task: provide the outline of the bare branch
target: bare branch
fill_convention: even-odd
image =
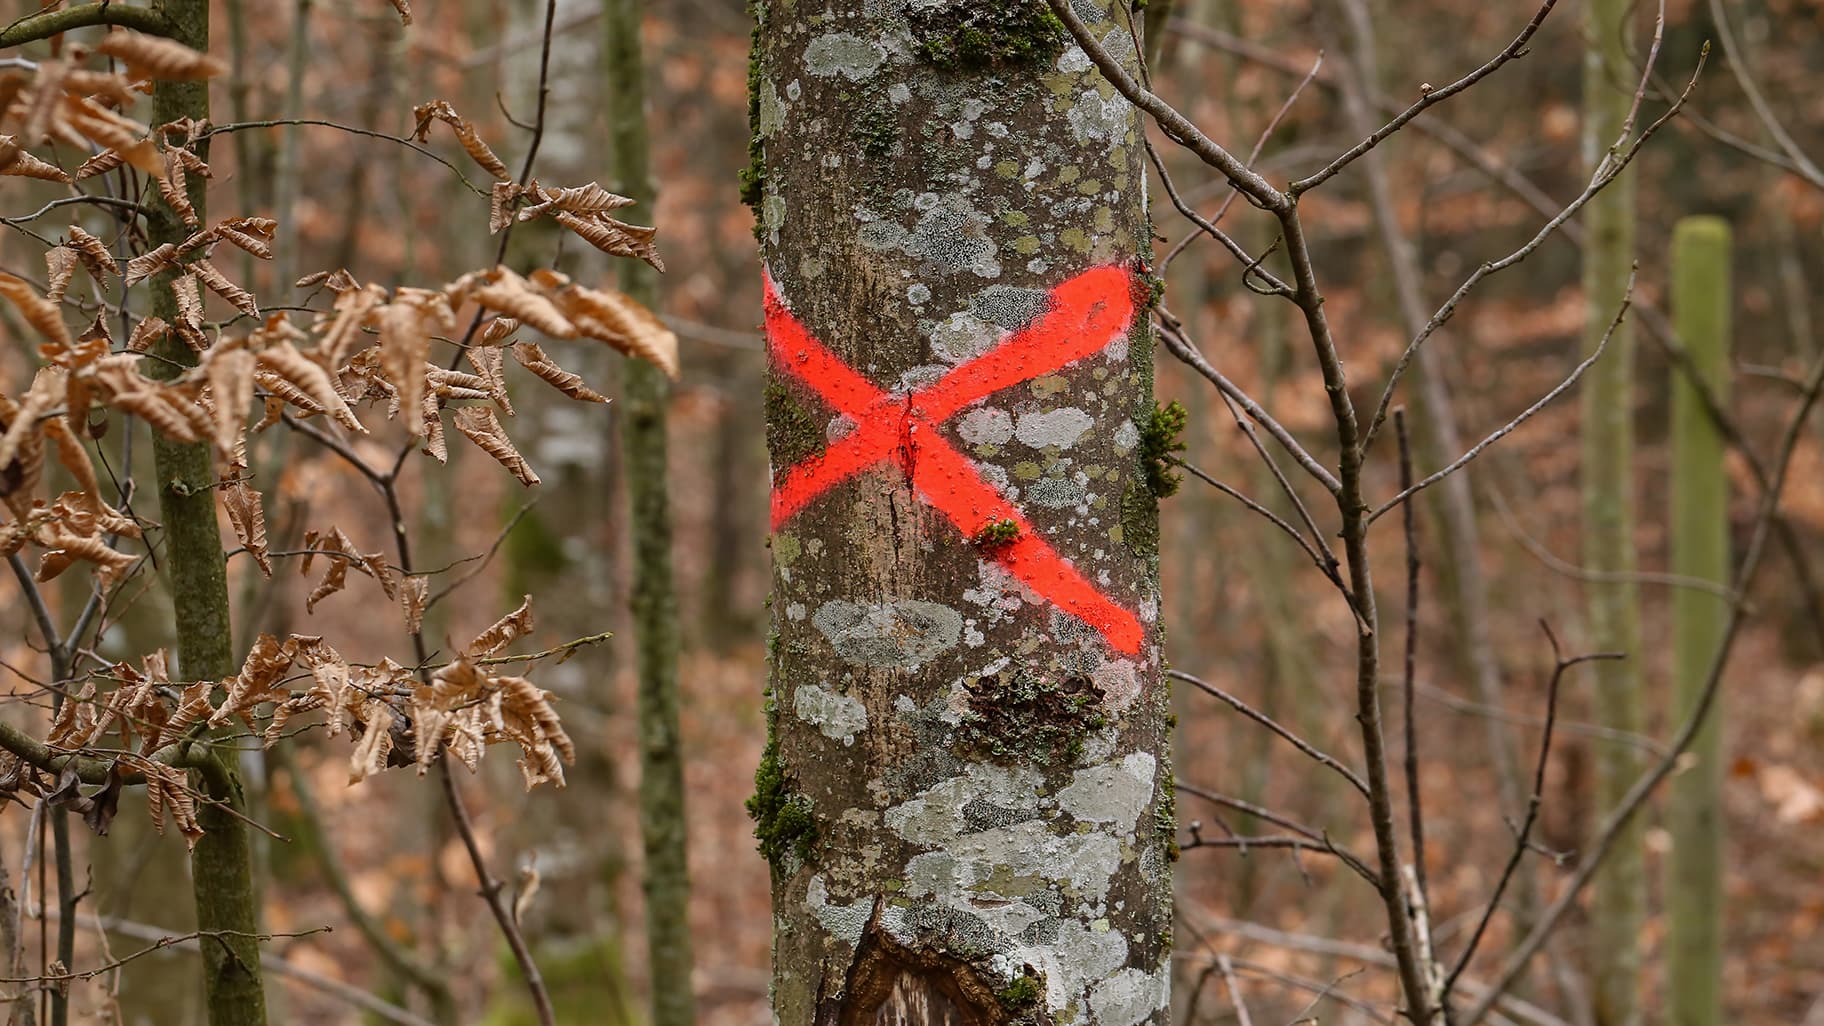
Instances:
[[[1421,98],[1318,172],[1289,184],[1287,194],[1293,198],[1328,181],[1351,163],[1380,144],[1426,110],[1465,90],[1527,52],[1526,46],[1556,5],[1557,0],[1544,0],[1532,18],[1513,41],[1493,58],[1467,75],[1441,88],[1427,90],[1421,87]]]
[[[1367,519],[1371,523],[1423,490],[1441,481],[1472,461],[1501,439],[1515,430],[1576,384],[1587,370],[1602,357],[1610,340],[1623,322],[1630,307],[1634,280],[1632,273],[1622,303],[1593,351],[1562,381],[1516,417],[1500,427],[1446,467],[1409,486],[1372,512]]]
[[[169,36],[172,30],[163,14],[153,9],[101,0],[58,10],[43,11],[18,19],[0,30],[0,49],[10,48],[45,39],[75,29],[100,25],[118,26],[161,36]]]
[[[1360,776],[1334,758],[1318,749],[1252,706],[1223,690],[1195,676],[1176,670],[1168,670],[1168,675],[1174,679],[1187,683],[1227,704],[1238,712],[1269,730],[1315,761],[1335,771],[1366,798],[1369,788]]]

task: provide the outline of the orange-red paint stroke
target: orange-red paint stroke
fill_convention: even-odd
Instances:
[[[873,384],[821,344],[787,308],[769,274],[764,280],[766,329],[772,360],[857,424],[847,436],[775,477],[771,516],[774,531],[831,487],[885,462],[903,471],[920,499],[945,516],[965,537],[974,538],[996,523],[1012,522],[1018,529],[1013,541],[991,548],[991,557],[1025,584],[1069,614],[1095,627],[1116,651],[1137,655],[1146,635],[1137,617],[1108,598],[1045,541],[1017,507],[982,478],[975,465],[944,437],[938,427],[956,413],[994,393],[1053,372],[1099,352],[1128,331],[1136,311],[1133,276],[1118,266],[1103,266],[1079,274],[1051,290],[1046,312],[987,352],[954,368],[936,383],[906,395],[891,394]]]

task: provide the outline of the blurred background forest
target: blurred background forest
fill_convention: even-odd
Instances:
[[[767,501],[760,273],[737,175],[748,163],[747,16],[739,0],[677,0],[652,6],[644,25],[663,276],[659,310],[682,341],[682,375],[669,410],[697,1003],[705,1026],[767,1024],[768,887],[744,805],[763,743]],[[476,450],[452,451],[452,472],[405,477],[406,509],[434,567],[473,556],[474,579],[426,615],[431,641],[470,637],[529,592],[541,595],[538,647],[610,629],[620,636],[542,672],[581,755],[564,790],[527,793],[506,761],[485,764],[471,803],[496,867],[518,867],[525,928],[567,1022],[645,1021],[626,506],[615,405],[526,404],[512,433],[547,484],[525,493]],[[1447,581],[1456,570],[1430,506],[1418,507],[1428,593],[1421,611],[1417,713],[1436,863],[1426,867],[1439,904],[1475,910],[1510,842],[1490,736],[1531,751],[1553,662],[1538,621],[1582,651],[1587,571],[1580,569],[1578,406],[1552,406],[1470,468],[1490,607],[1488,647],[1506,686],[1495,709],[1479,691]],[[490,1024],[531,1022],[496,932],[472,898],[468,862],[433,788],[402,772],[348,786],[345,746],[307,737],[249,770],[257,815],[290,843],[257,837],[268,929],[337,931],[274,941],[269,950],[304,972],[397,997],[403,984],[345,917],[349,899],[371,911],[384,938],[420,952]],[[1725,688],[1726,1021],[1824,1026],[1824,639],[1804,574],[1773,550]],[[216,0],[214,52],[233,67],[213,88],[217,123],[305,116],[405,137],[418,102],[450,99],[515,167],[527,146],[545,4],[531,0],[418,0],[409,29],[386,3],[360,0]],[[1214,951],[1249,969],[1255,1022],[1290,1022],[1310,999],[1273,978],[1334,979],[1380,953],[1376,922],[1337,863],[1291,851],[1189,846],[1191,822],[1214,835],[1214,813],[1185,790],[1205,787],[1328,824],[1344,789],[1204,694],[1182,687],[1178,704],[1180,1005]],[[1640,194],[1638,299],[1665,309],[1672,223],[1691,213],[1721,214],[1735,229],[1736,417],[1747,438],[1765,446],[1824,336],[1814,290],[1824,279],[1824,192],[1718,138],[1762,146],[1760,124],[1731,74],[1714,58],[1683,117],[1653,140],[1631,170]],[[1325,581],[1242,506],[1192,480],[1163,509],[1167,652],[1172,662],[1335,749],[1352,752],[1351,623]],[[302,127],[296,154],[276,127],[215,140],[215,194],[220,208],[271,214],[297,241],[278,261],[227,268],[266,297],[299,274],[344,267],[362,281],[447,280],[493,259],[481,201],[419,152],[326,127]],[[1557,206],[1582,190],[1579,15],[1566,11],[1487,87],[1424,117],[1460,140],[1406,131],[1381,152],[1432,304],[1481,261],[1509,252],[1536,231],[1541,215],[1516,181]],[[1605,744],[1654,750],[1671,728],[1667,481],[1670,366],[1644,339],[1635,379],[1643,650],[1651,720],[1638,735],[1601,724],[1585,677],[1567,678],[1538,842],[1553,853],[1578,850],[1596,813],[1592,767]],[[1245,153],[1318,56],[1352,47],[1327,5],[1261,0],[1179,0],[1153,72],[1154,87],[1231,148]],[[1574,365],[1585,317],[1576,244],[1558,237],[1475,295],[1440,348],[1454,419],[1474,438],[1506,422]],[[1288,344],[1288,311],[1246,290],[1235,260],[1206,243],[1172,265],[1165,299],[1211,360],[1297,432],[1321,430],[1329,409],[1306,352]],[[1392,363],[1408,338],[1363,180],[1346,176],[1303,211],[1329,275],[1328,308],[1353,361]],[[1523,11],[1461,0],[1374,0],[1383,92],[1402,99],[1479,64],[1511,39]],[[1804,0],[1744,0],[1727,5],[1753,74],[1800,147],[1824,153],[1824,7]],[[607,179],[600,19],[593,0],[562,0],[538,177],[555,183]],[[106,840],[78,830],[77,865],[90,866],[95,910],[158,930],[187,929],[181,846],[124,815]],[[372,615],[379,593],[363,581],[305,613],[312,580],[291,573],[266,588],[245,558],[229,561],[240,645],[260,631],[332,634],[352,660],[396,651],[397,626]],[[345,463],[293,440],[280,478],[263,482],[275,550],[326,523],[346,524],[363,550],[387,542],[372,493]],[[1212,392],[1162,350],[1156,392],[1188,407],[1185,459],[1214,477],[1260,492],[1262,469]],[[1330,81],[1335,61],[1282,118],[1258,165],[1273,179],[1309,172],[1359,137]],[[116,980],[124,1022],[194,1022],[197,993],[183,952],[140,958]],[[1797,449],[1783,512],[1804,549],[1824,563],[1824,427],[1815,420]],[[556,266],[584,282],[611,276],[608,259],[539,221],[513,235],[508,266]],[[166,597],[146,588],[97,643],[100,656],[128,658],[163,643]],[[1704,3],[1668,4],[1662,77],[1681,84],[1713,29]],[[20,696],[43,667],[22,602],[9,590],[0,655]],[[351,1022],[348,1005],[293,979],[273,991],[275,1022]],[[1588,941],[1574,925],[1527,986],[1544,994],[1577,993]],[[1659,1008],[1663,894],[1643,927],[1649,1018]],[[0,236],[0,268],[35,268],[42,248],[12,232]],[[1205,207],[1221,194],[1167,146],[1180,190]],[[33,210],[59,191],[9,178],[4,213]],[[605,357],[566,365],[612,396],[622,367]],[[0,854],[17,866],[28,815],[0,816]],[[77,1016],[102,1014],[107,987],[83,982],[71,994]],[[0,351],[8,380],[25,380],[32,356],[25,344]],[[82,605],[87,583],[74,576],[47,589],[52,603]],[[1664,829],[1648,823],[1648,879],[1663,877]],[[1736,524],[1749,521],[1747,469],[1734,461]],[[1189,1015],[1220,1023],[1233,1013],[1213,992]],[[1366,849],[1368,824],[1351,816],[1336,839]],[[1162,236],[1181,237],[1154,184]],[[1383,460],[1371,471],[1390,494],[1397,468]]]

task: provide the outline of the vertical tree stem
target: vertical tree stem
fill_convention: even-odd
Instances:
[[[638,657],[639,786],[640,818],[645,855],[643,869],[653,1026],[691,1026],[695,1018],[688,908],[689,886],[677,675],[678,617],[673,577],[667,459],[667,380],[658,369],[642,361],[629,361],[625,367],[622,439],[634,554],[632,608]],[[604,75],[614,188],[635,200],[634,215],[650,218],[656,195],[651,175],[640,26],[645,5],[639,0],[608,0],[604,5]],[[641,262],[625,259],[617,264],[620,288],[650,309],[658,296],[655,271]]]
[[[207,801],[198,812],[203,834],[191,852],[198,930],[214,934],[201,945],[210,1026],[264,1026],[266,1016],[257,940],[259,921],[237,755],[229,748],[218,749],[198,775]],[[212,457],[208,442],[178,443],[155,433],[153,445],[157,491],[165,533],[165,560],[173,599],[180,670],[184,678],[220,680],[233,672],[232,638],[224,554],[217,525]],[[207,82],[158,82],[154,92],[154,124],[209,117]],[[207,0],[168,0],[163,7],[175,39],[199,51],[209,49],[209,6]],[[158,345],[149,366],[153,375],[175,376],[197,359],[174,332]],[[181,242],[190,231],[171,208],[159,203],[150,218],[151,245]],[[153,312],[169,321],[177,316],[167,274],[152,282]],[[206,208],[202,177],[191,175],[189,197],[201,217]]]
[[[1642,726],[1637,595],[1634,583],[1633,416],[1634,331],[1630,323],[1616,329],[1604,358],[1591,369],[1582,387],[1583,563],[1602,580],[1587,584],[1590,647],[1625,653],[1628,658],[1595,666],[1595,713],[1605,727],[1635,734]],[[1637,996],[1645,889],[1641,838],[1638,824],[1619,840],[1595,886],[1591,941],[1594,1009],[1596,1026],[1631,1026],[1638,1021]],[[1587,12],[1584,75],[1584,153],[1594,167],[1619,137],[1630,106],[1634,66],[1629,50],[1634,4],[1629,0],[1592,0]],[[1625,173],[1587,206],[1584,271],[1585,352],[1594,352],[1626,294],[1635,254],[1635,189],[1632,176]],[[1597,754],[1596,808],[1613,809],[1641,773],[1641,755],[1630,746],[1606,745]]]
[[[1721,1021],[1721,949],[1724,913],[1721,886],[1723,837],[1720,792],[1722,774],[1721,697],[1689,748],[1697,764],[1673,779],[1667,812],[1672,841],[1667,889],[1669,927],[1667,972],[1671,1026],[1718,1026]],[[1725,441],[1684,374],[1672,374],[1672,573],[1727,585],[1729,578],[1728,488],[1724,468]],[[1726,401],[1730,377],[1731,234],[1727,222],[1713,216],[1681,219],[1674,234],[1672,303],[1678,333],[1693,366],[1719,401]],[[1687,718],[1701,696],[1729,613],[1726,599],[1695,588],[1679,588],[1673,594],[1675,718]]]

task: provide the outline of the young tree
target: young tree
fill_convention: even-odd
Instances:
[[[668,487],[666,411],[670,388],[665,372],[652,367],[628,366],[625,378],[625,419],[622,433],[634,554],[632,611],[638,646],[638,709],[640,745],[640,818],[645,858],[643,877],[654,1026],[690,1026],[694,1021],[683,761],[677,680],[678,618],[672,561],[672,519]],[[615,187],[636,202],[635,211],[648,215],[656,193],[650,167],[640,26],[644,5],[640,0],[610,0],[604,6],[604,65]],[[628,261],[618,268],[619,285],[630,298],[649,307],[656,305],[657,279],[653,267]]]
[[[1587,583],[1590,643],[1597,648],[1626,654],[1627,658],[1596,666],[1595,707],[1600,721],[1609,728],[1638,733],[1642,727],[1639,612],[1634,576],[1636,565],[1633,484],[1633,330],[1629,323],[1612,326],[1613,312],[1628,294],[1635,255],[1634,184],[1626,174],[1589,204],[1583,267],[1586,352],[1593,352],[1607,340],[1607,354],[1593,366],[1582,394],[1583,565],[1600,577]],[[1597,1026],[1629,1026],[1638,1021],[1637,996],[1645,890],[1641,826],[1637,823],[1622,836],[1596,884],[1592,920],[1592,988]],[[1628,133],[1634,66],[1631,52],[1633,5],[1625,0],[1599,0],[1587,10],[1584,73],[1584,152],[1599,167],[1618,158],[1611,150]],[[1640,775],[1644,760],[1629,746],[1605,745],[1598,752],[1596,795],[1599,809],[1618,806]]]
[[[1097,71],[1042,2],[843,6],[838,12],[760,2],[753,60],[754,163],[747,181],[762,244],[772,373],[765,400],[774,473],[770,739],[751,802],[761,849],[773,865],[775,1014],[786,1025],[883,1021],[1163,1023],[1169,974],[1172,793],[1157,645],[1157,497],[1173,484],[1161,464],[1175,427],[1153,403],[1144,153],[1136,111]],[[1136,34],[1097,0],[1092,30],[1133,64]]]

